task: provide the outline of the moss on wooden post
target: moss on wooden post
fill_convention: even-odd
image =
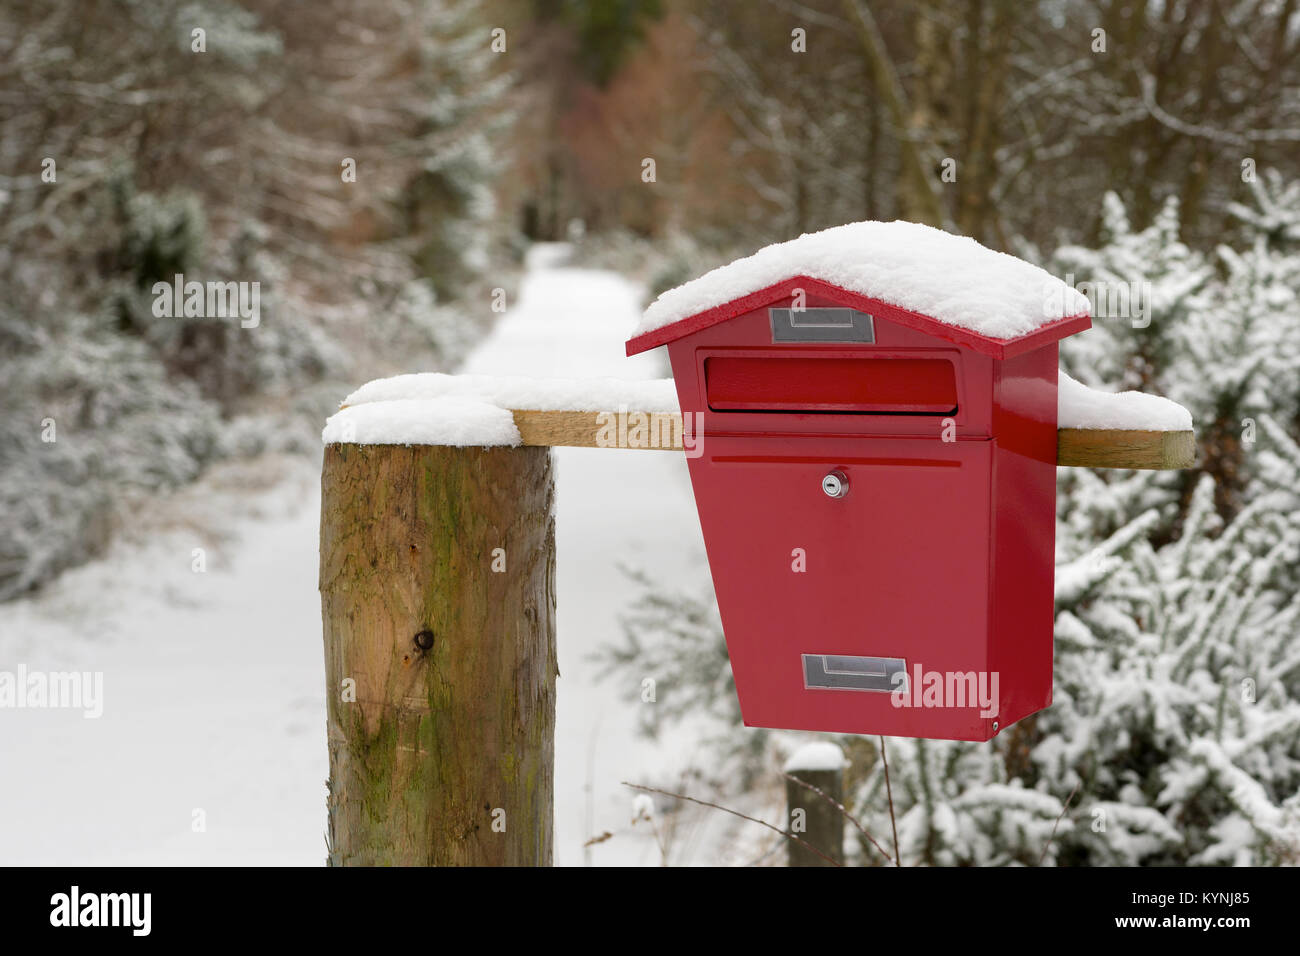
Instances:
[[[322,482],[320,574],[328,703],[328,846],[331,865],[549,865],[552,860],[553,775],[556,660],[553,480],[549,449],[330,444],[326,446]]]

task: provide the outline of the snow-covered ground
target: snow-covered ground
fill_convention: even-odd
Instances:
[[[103,716],[89,720],[76,710],[0,709],[0,864],[319,864],[325,856],[322,824],[325,775],[323,671],[316,578],[319,482],[316,466],[295,458],[218,468],[199,484],[141,514],[105,559],[68,572],[37,598],[0,607],[0,670],[103,672]],[[202,548],[205,572],[194,572],[195,548]]]
[[[0,671],[90,671],[103,673],[103,715],[89,720],[78,710],[0,709],[0,864],[320,864],[324,860],[325,723],[317,577],[318,463],[279,457],[217,467],[195,486],[143,509],[104,559],[71,571],[35,598],[0,606]],[[556,863],[659,864],[661,851],[643,823],[629,830],[635,796],[619,781],[667,779],[693,756],[686,731],[652,743],[634,735],[640,689],[598,679],[588,654],[619,635],[618,614],[631,593],[618,565],[647,566],[669,585],[697,582],[708,574],[684,459],[670,452],[560,449],[557,454],[559,660],[556,792]],[[640,315],[639,289],[613,273],[564,268],[561,247],[538,247],[518,301],[463,369],[473,373],[650,378],[667,373],[657,354],[625,359],[622,344]],[[698,830],[676,843],[673,862],[715,859],[716,848]],[[587,838],[608,831],[616,836],[584,850]],[[207,570],[195,572],[195,549],[202,549]]]

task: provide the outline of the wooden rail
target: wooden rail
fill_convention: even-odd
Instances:
[[[1170,470],[1192,467],[1195,455],[1194,433],[1190,431],[1099,430],[1063,428],[1058,431],[1058,465],[1101,468]],[[638,413],[630,410],[617,413],[623,422],[640,422],[650,440],[643,443],[612,444],[607,439],[616,413],[518,409],[511,411],[525,446],[604,447],[628,447],[658,450],[682,450],[682,430],[679,412]]]

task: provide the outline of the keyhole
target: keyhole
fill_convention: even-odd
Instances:
[[[822,489],[827,496],[835,499],[842,498],[848,493],[849,484],[847,477],[842,471],[834,470],[826,475],[822,480]]]

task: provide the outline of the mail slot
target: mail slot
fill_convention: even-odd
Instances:
[[[777,358],[713,356],[705,359],[705,375],[708,406],[713,410],[788,411],[950,415],[956,411],[957,397],[953,362],[934,358],[851,358],[791,356]]]
[[[954,277],[951,297],[900,283],[898,295],[875,295],[798,270],[797,254],[783,278],[744,259],[667,294],[647,312],[647,320],[677,301],[717,303],[702,311],[682,310],[628,341],[628,354],[666,344],[682,410],[699,423],[700,454],[687,460],[743,718],[749,726],[982,741],[1051,702],[1058,339],[1089,326],[1088,314],[1034,317],[1029,283],[1051,279],[1027,264],[977,247],[981,268],[1005,271],[1007,308],[1025,312],[1027,332],[1000,338],[970,327],[982,318],[970,309],[945,310],[962,288]],[[868,247],[839,250],[840,275],[887,288],[894,274],[914,277],[926,270],[878,268]],[[933,249],[967,256],[973,244],[939,233]],[[945,260],[925,263],[939,285],[948,280]],[[984,296],[989,327],[999,327],[998,303]],[[796,250],[825,232],[766,250]],[[805,258],[810,267],[826,262],[825,246]],[[917,305],[932,301],[946,306],[929,315]],[[876,253],[894,254],[887,242]]]

